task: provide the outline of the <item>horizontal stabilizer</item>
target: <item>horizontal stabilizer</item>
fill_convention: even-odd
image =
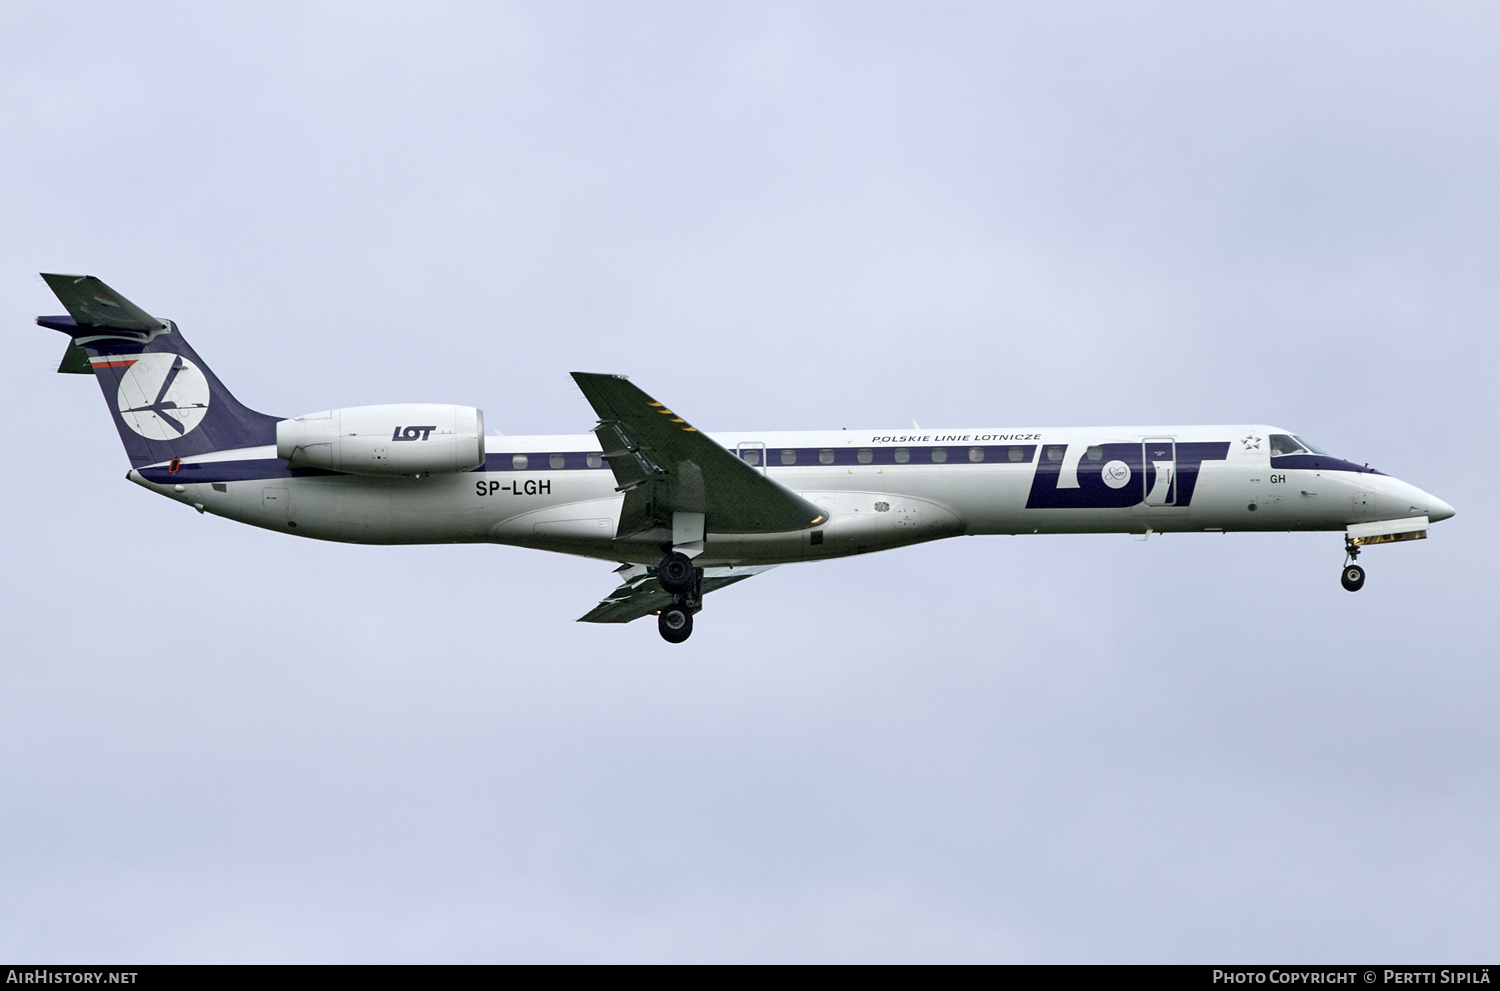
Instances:
[[[595,608],[580,618],[579,622],[602,623],[626,623],[661,610],[671,604],[675,597],[661,588],[652,570],[640,565],[629,565],[618,569],[624,582]],[[701,585],[703,595],[768,570],[773,566],[723,567],[704,569]]]
[[[80,327],[98,327],[141,332],[155,331],[163,326],[163,322],[153,317],[94,277],[41,273],[43,278]]]

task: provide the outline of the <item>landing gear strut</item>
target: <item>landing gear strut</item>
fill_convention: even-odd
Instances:
[[[701,588],[702,570],[695,567],[690,557],[678,552],[668,552],[657,569],[656,578],[663,590],[673,595],[674,603],[662,609],[658,615],[658,630],[663,639],[670,643],[683,643],[691,634],[693,626],[693,615],[701,609]]]
[[[1355,592],[1361,589],[1365,580],[1365,572],[1362,566],[1355,563],[1361,549],[1346,536],[1346,561],[1341,576],[1341,584],[1345,590]]]

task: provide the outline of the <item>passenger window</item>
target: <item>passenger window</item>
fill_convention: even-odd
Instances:
[[[1270,438],[1270,456],[1280,456],[1308,453],[1306,449],[1290,435],[1280,434],[1273,434]]]
[[[834,451],[827,449],[819,451],[819,462],[825,465],[834,464]]]
[[[1087,460],[1094,461],[1098,461],[1102,459],[1103,454],[1102,447],[1098,445],[1088,446],[1086,453]]]
[[[983,462],[985,455],[983,447],[971,447],[968,453],[970,462]]]
[[[565,467],[566,460],[564,454],[558,453],[550,454],[549,461],[551,469],[561,469]]]
[[[589,468],[600,468],[602,464],[602,454],[591,453],[587,455],[586,462]]]
[[[742,457],[749,465],[760,465],[760,451],[757,449],[748,449],[742,451]]]
[[[897,448],[894,453],[894,459],[896,463],[904,464],[909,462],[910,456],[908,449],[902,448]]]
[[[947,452],[945,448],[934,448],[932,451],[932,461],[936,463],[942,463],[947,461]]]
[[[1008,459],[1012,462],[1019,462],[1023,460],[1024,456],[1024,452],[1022,448],[1018,447],[1010,447],[1008,450]]]
[[[873,451],[870,449],[860,449],[857,454],[857,459],[860,464],[870,464],[873,460]]]
[[[513,455],[512,464],[514,470],[526,470],[528,462],[528,455],[521,454]]]
[[[1057,462],[1062,460],[1064,455],[1064,446],[1055,445],[1046,447],[1046,456],[1049,461]]]
[[[784,465],[791,465],[796,463],[797,458],[795,450],[782,450],[781,455],[781,463]]]

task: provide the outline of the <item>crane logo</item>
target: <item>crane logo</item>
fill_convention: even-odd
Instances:
[[[122,420],[135,432],[151,440],[174,440],[182,437],[197,427],[207,414],[210,398],[209,386],[203,372],[189,360],[171,353],[144,353],[130,363],[123,374],[118,388],[117,403]]]

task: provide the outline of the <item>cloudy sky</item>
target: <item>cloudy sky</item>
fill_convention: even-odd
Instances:
[[[1500,272],[1500,16],[1493,4],[1108,3],[67,4],[0,5],[0,314],[9,334],[0,721],[0,957],[44,961],[1478,961],[1500,950],[1500,729],[1497,725],[1494,412]],[[1459,510],[1424,543],[1372,549],[1362,593],[1341,590],[1337,534],[976,537],[775,572],[711,597],[691,642],[666,646],[650,622],[604,628],[572,622],[614,586],[607,564],[494,546],[356,547],[299,540],[196,514],[125,482],[126,459],[91,380],[52,374],[64,340],[30,321],[59,308],[37,271],[92,273],[180,328],[242,401],[274,415],[401,400],[477,405],[505,433],[585,432],[594,420],[568,371],[621,371],[708,430],[1272,422],[1431,490]]]

